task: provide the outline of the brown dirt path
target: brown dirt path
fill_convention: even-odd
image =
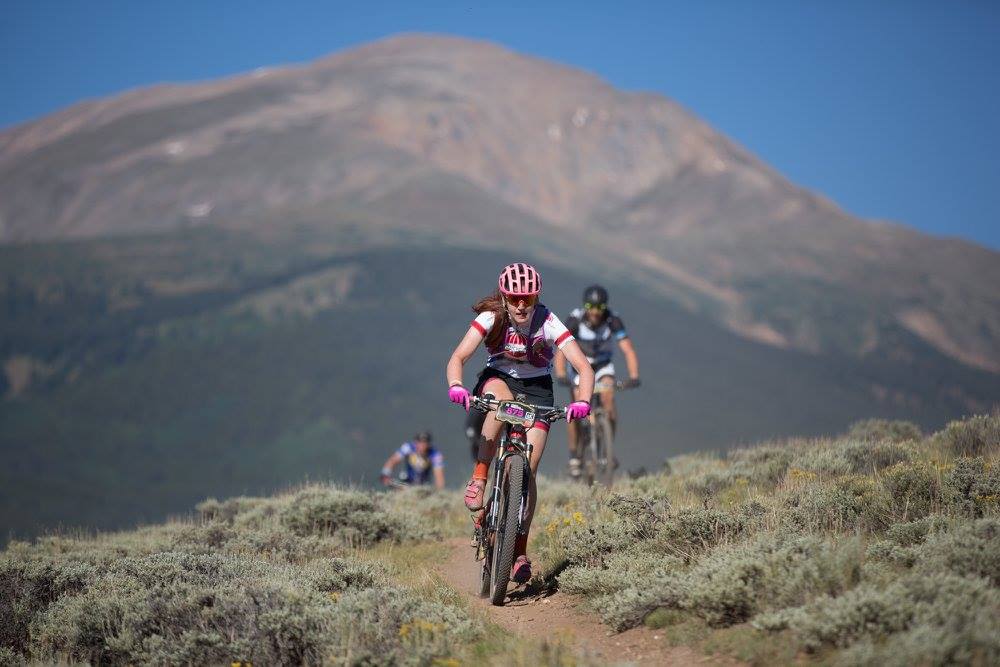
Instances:
[[[465,595],[495,623],[517,634],[537,640],[557,641],[603,663],[645,665],[740,664],[736,661],[705,655],[691,648],[669,646],[659,631],[641,627],[615,634],[592,612],[584,608],[581,598],[554,590],[527,590],[510,586],[505,606],[497,607],[478,596],[480,564],[475,562],[467,539],[455,539],[447,541],[448,557],[439,567],[439,573],[446,583]]]

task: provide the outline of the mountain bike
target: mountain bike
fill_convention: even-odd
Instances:
[[[581,450],[580,454],[581,464],[581,480],[590,486],[596,481],[610,487],[618,464],[614,454],[614,431],[609,417],[599,397],[601,391],[608,391],[610,387],[599,384],[595,387],[591,403],[590,419],[580,420],[577,443]],[[617,391],[625,391],[631,387],[618,380],[613,386]]]
[[[488,394],[483,397],[471,397],[471,407],[484,412],[495,411],[495,419],[505,423],[500,433],[496,457],[491,470],[492,485],[488,485],[489,495],[484,514],[475,527],[473,538],[477,561],[482,561],[480,597],[489,597],[494,605],[503,604],[511,574],[517,537],[527,533],[526,517],[531,474],[529,463],[533,447],[527,440],[527,431],[538,421],[553,422],[566,417],[565,408],[533,405],[520,400],[498,400]]]

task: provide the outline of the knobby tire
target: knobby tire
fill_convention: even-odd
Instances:
[[[508,458],[505,488],[501,487],[499,512],[493,547],[490,597],[493,605],[501,606],[504,602],[514,560],[514,551],[516,546],[522,490],[525,476],[524,459],[516,455]]]

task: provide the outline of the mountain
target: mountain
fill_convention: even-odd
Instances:
[[[440,398],[444,359],[471,316],[466,305],[488,290],[499,267],[514,257],[528,257],[544,270],[547,302],[560,313],[574,306],[584,283],[605,280],[639,348],[646,387],[623,399],[622,463],[653,466],[670,453],[792,433],[831,432],[860,417],[882,415],[913,419],[930,428],[962,414],[987,410],[1000,397],[1000,264],[997,253],[965,242],[932,238],[895,224],[859,220],[786,179],[672,101],[652,94],[620,92],[592,75],[472,40],[418,35],[387,39],[299,67],[267,69],[217,82],[158,86],[80,105],[0,134],[0,357],[3,361],[0,448],[5,458],[0,522],[17,533],[60,522],[111,527],[178,511],[203,496],[262,491],[310,476],[368,480],[391,446],[422,425],[434,425],[452,461],[467,456],[455,434],[462,417]],[[563,456],[560,432],[545,465],[557,472]]]
[[[677,300],[714,316],[733,331],[774,345],[816,351],[835,349],[857,355],[886,352],[906,330],[950,357],[983,369],[1000,371],[1000,262],[995,252],[960,241],[934,239],[897,225],[857,220],[825,200],[794,185],[670,100],[651,94],[623,93],[590,74],[513,53],[492,44],[445,37],[406,36],[381,41],[300,67],[265,70],[215,83],[145,89],[78,106],[0,135],[0,238],[9,242],[160,231],[190,224],[281,226],[297,219],[327,224],[330,205],[376,211],[378,228],[414,228],[465,242],[482,242],[483,227],[500,225],[507,235],[535,226],[556,254],[596,251],[607,268],[646,277]],[[440,190],[461,198],[493,200],[483,208],[505,219],[476,214],[479,202],[458,213]],[[853,305],[848,316],[828,306],[833,293]]]

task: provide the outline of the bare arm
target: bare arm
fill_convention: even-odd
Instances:
[[[639,368],[637,356],[630,338],[626,337],[618,341],[619,346],[625,358],[630,378],[635,379],[639,379]]]
[[[383,466],[383,472],[386,476],[390,476],[393,469],[401,462],[402,458],[398,451],[388,457]],[[388,473],[384,472],[388,469]]]
[[[446,377],[449,386],[462,383],[463,369],[464,365],[473,354],[484,337],[476,328],[470,327],[468,331],[453,352],[448,362],[446,370]]]
[[[579,382],[578,395],[581,400],[589,401],[592,397],[594,386],[594,372],[590,363],[575,340],[571,340],[562,347],[561,351],[579,376]]]
[[[565,356],[561,350],[557,350],[554,359],[554,364],[555,376],[558,378],[566,377],[566,369],[567,365]]]
[[[433,470],[435,487],[438,489],[443,489],[445,485],[444,469],[440,467]]]

